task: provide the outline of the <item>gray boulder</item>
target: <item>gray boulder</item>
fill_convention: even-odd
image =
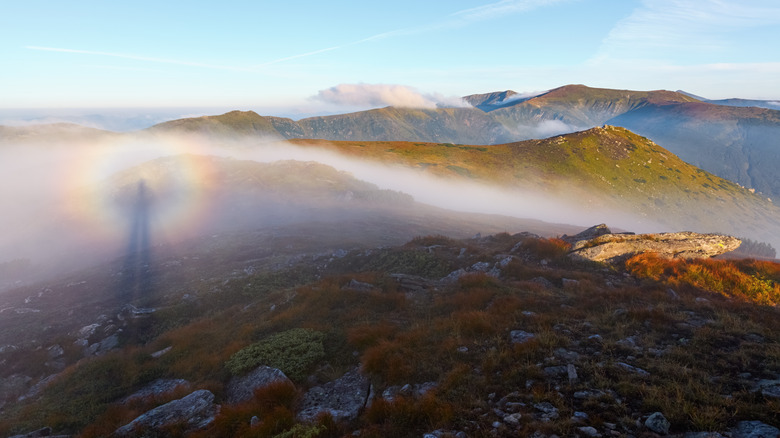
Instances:
[[[608,234],[612,234],[612,231],[608,228],[606,224],[600,224],[591,227],[573,236],[569,236],[564,234],[561,239],[573,244],[579,241],[588,240],[593,239],[600,236]]]
[[[550,403],[548,402],[540,402],[542,403],[537,403],[533,405],[535,409],[542,412],[539,417],[544,421],[547,421],[559,418],[559,410]]]
[[[154,430],[180,423],[185,423],[187,431],[193,431],[205,428],[212,423],[219,410],[219,406],[214,404],[214,394],[207,390],[198,390],[182,398],[157,407],[141,415],[128,424],[121,427],[115,431],[115,435],[120,437],[132,435],[137,430],[150,429]]]
[[[512,330],[510,333],[510,341],[514,344],[522,344],[528,342],[536,338],[534,334],[520,330]]]
[[[0,408],[4,405],[6,401],[15,399],[21,396],[27,392],[31,386],[32,378],[28,376],[19,374],[14,374],[5,378],[0,378]]]
[[[723,435],[718,432],[708,432],[704,431],[706,432],[689,432],[684,434],[682,438],[725,438]]]
[[[408,384],[401,386],[392,386],[385,389],[381,394],[381,398],[389,402],[392,402],[400,396],[405,397],[420,397],[437,388],[436,382],[427,382],[420,384]]]
[[[328,413],[337,421],[355,419],[366,405],[371,391],[371,387],[369,379],[360,374],[358,370],[354,369],[335,381],[311,388],[303,397],[302,408],[298,415],[300,421],[309,422],[314,421],[319,414]]]
[[[26,393],[18,397],[17,401],[21,401],[39,396],[42,392],[59,374],[52,374],[39,380],[36,384],[32,385]]]
[[[43,437],[52,438],[71,438],[71,435],[53,435],[51,427],[44,427],[37,430],[24,434],[10,436],[9,438],[39,438]]]
[[[667,435],[669,431],[670,426],[670,422],[660,412],[656,412],[649,416],[645,422],[645,426],[652,431],[661,435]]]
[[[190,387],[190,383],[186,380],[182,379],[157,379],[134,393],[122,399],[121,403],[125,404],[144,399],[159,396],[166,393],[171,392],[180,387],[187,389]]]
[[[734,250],[739,247],[741,241],[734,237],[716,234],[704,234],[687,232],[683,232],[633,235],[629,234],[606,234],[590,239],[581,240],[574,243],[569,254],[571,258],[616,264],[622,262],[635,255],[648,252],[653,252],[664,258],[708,258]]]
[[[371,292],[377,288],[372,284],[358,281],[352,278],[346,285],[342,286],[342,290],[349,290],[359,292]]]
[[[50,427],[43,427],[43,428],[24,434],[14,435],[8,438],[32,438],[47,437],[51,436],[52,430]]]
[[[736,427],[731,430],[732,438],[776,438],[780,436],[780,430],[776,427],[757,421],[743,421],[738,423]]]
[[[226,401],[231,404],[246,401],[252,399],[256,390],[275,382],[286,382],[293,386],[292,381],[279,369],[266,366],[260,366],[251,372],[243,376],[232,378],[228,383],[226,389]]]
[[[756,384],[755,391],[760,393],[766,397],[775,398],[780,398],[780,380],[761,380]]]

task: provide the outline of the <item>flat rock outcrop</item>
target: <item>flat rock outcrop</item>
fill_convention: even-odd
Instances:
[[[602,234],[574,242],[569,255],[574,258],[609,263],[620,263],[637,254],[652,252],[664,258],[708,258],[734,250],[739,247],[741,241],[734,237],[716,234],[703,234],[692,232],[684,231],[680,232],[649,234]]]
[[[214,404],[214,394],[207,390],[198,390],[182,398],[157,407],[141,415],[126,425],[121,427],[115,431],[115,436],[121,437],[126,436],[131,436],[138,430],[152,429],[157,430],[173,424],[184,423],[187,430],[192,431],[204,428],[213,422],[219,410],[218,405]]]

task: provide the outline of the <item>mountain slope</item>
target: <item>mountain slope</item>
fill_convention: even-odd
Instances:
[[[153,133],[164,132],[172,132],[197,133],[227,136],[244,135],[268,135],[275,136],[279,135],[271,118],[261,116],[252,111],[232,111],[221,115],[179,119],[158,124],[146,130]]]
[[[777,237],[780,209],[763,197],[733,183],[690,165],[658,145],[623,128],[608,126],[546,139],[490,146],[468,146],[445,144],[394,142],[332,142],[300,140],[293,143],[333,149],[346,154],[385,163],[395,163],[445,177],[479,182],[502,188],[527,191],[564,199],[565,203],[585,211],[601,212],[608,217],[616,211],[637,214],[649,221],[677,229],[688,229],[705,232],[723,232],[778,243]]]
[[[590,88],[583,86],[565,86],[521,103],[490,112],[518,137],[525,135],[536,126],[554,122],[552,130],[564,131],[600,125],[605,123],[627,128],[656,142],[688,162],[724,178],[755,189],[771,197],[780,197],[780,180],[773,169],[780,167],[780,110],[702,102],[691,96],[678,92],[661,91],[641,92]]]
[[[776,197],[780,192],[780,180],[777,176],[776,170],[780,164],[780,111],[753,107],[730,107],[708,103],[697,102],[693,103],[662,105],[650,105],[615,117],[609,121],[651,138],[663,145],[686,161],[720,176],[757,190],[771,197]]]
[[[444,142],[457,140],[474,144],[506,142],[510,140],[502,126],[482,111],[471,108],[418,109],[388,107],[379,109],[347,114],[307,118],[296,121],[284,118],[261,116],[251,111],[234,111],[221,115],[176,120],[156,125],[146,131],[154,133],[166,132],[185,133],[196,133],[227,136],[241,136],[254,135],[287,138],[311,138],[335,140],[419,140]]]
[[[472,144],[493,143],[508,141],[502,126],[486,113],[477,109],[467,108],[416,109],[388,107],[379,109],[349,114],[302,119],[298,123],[303,129],[304,135],[297,138],[313,138],[333,140],[363,140],[392,141],[396,140],[444,142],[453,141]]]

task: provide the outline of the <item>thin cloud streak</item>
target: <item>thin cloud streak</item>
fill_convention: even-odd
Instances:
[[[644,0],[641,6],[615,26],[604,40],[596,59],[612,56],[620,56],[625,52],[629,54],[643,53],[661,56],[669,49],[680,50],[684,48],[692,52],[721,50],[729,45],[728,33],[738,29],[780,24],[780,9],[774,1],[758,0],[725,1],[718,0]]]
[[[537,8],[551,5],[570,0],[503,0],[498,2],[493,3],[473,8],[465,9],[452,14],[453,17],[457,17],[469,23],[472,22],[485,20],[520,12],[526,12]]]
[[[255,69],[291,60],[306,57],[317,54],[331,51],[340,49],[349,45],[353,45],[358,43],[353,43],[349,44],[330,47],[296,55],[294,55],[277,59],[253,66],[251,69]]]
[[[234,66],[216,65],[171,59],[151,57],[127,54],[98,51],[51,47],[37,46],[25,46],[24,48],[31,50],[42,51],[65,53],[70,53],[94,56],[102,56],[150,62],[170,64],[215,69],[237,71],[252,71],[252,69],[243,68]]]
[[[448,19],[420,26],[397,29],[373,35],[362,39],[331,47],[269,61],[258,65],[257,67],[265,66],[289,60],[296,59],[370,42],[394,37],[414,35],[452,28],[462,27],[475,22],[487,20],[513,13],[526,12],[537,8],[573,0],[503,0],[498,2],[478,7],[461,10],[450,14]]]
[[[369,42],[393,37],[413,35],[445,29],[462,27],[475,22],[487,20],[515,13],[526,12],[534,9],[572,0],[502,0],[495,3],[457,11],[449,15],[448,19],[421,26],[397,29],[377,34],[347,43],[280,58],[275,59],[248,67],[242,67],[202,63],[129,54],[99,51],[39,46],[25,46],[26,49],[33,50],[110,57],[133,60],[232,71],[255,72],[264,67],[288,61],[307,57]]]

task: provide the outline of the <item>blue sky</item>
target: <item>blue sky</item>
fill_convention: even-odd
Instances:
[[[254,109],[267,116],[343,112],[388,104],[424,106],[469,94],[510,89],[520,92],[540,91],[575,82],[597,87],[643,90],[681,89],[709,98],[737,97],[780,100],[780,2],[773,0],[479,0],[308,1],[90,1],[3,1],[0,17],[0,108],[84,108],[169,107]]]

